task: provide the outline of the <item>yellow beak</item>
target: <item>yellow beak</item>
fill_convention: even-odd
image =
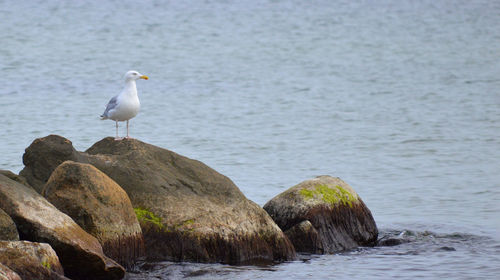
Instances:
[[[142,79],[148,80],[149,79],[148,76],[143,75],[139,77]]]

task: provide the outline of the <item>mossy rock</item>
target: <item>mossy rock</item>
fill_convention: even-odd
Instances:
[[[312,253],[333,253],[354,248],[360,246],[374,246],[377,239],[378,231],[375,222],[370,211],[353,188],[339,178],[328,176],[321,176],[305,181],[291,188],[275,197],[266,204],[264,208],[290,239],[298,251]]]

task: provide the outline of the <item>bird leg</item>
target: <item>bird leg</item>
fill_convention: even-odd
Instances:
[[[118,121],[114,121],[116,122],[116,135],[115,140],[121,140],[123,139],[119,137],[118,134]]]
[[[132,139],[131,138],[129,135],[129,120],[126,121],[127,132],[127,136],[124,138],[128,139]]]

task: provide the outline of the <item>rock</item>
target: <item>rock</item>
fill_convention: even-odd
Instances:
[[[378,232],[375,222],[370,211],[355,191],[341,179],[328,176],[320,176],[313,179],[305,181],[291,188],[275,197],[266,204],[264,208],[285,233],[289,236],[298,251],[317,253],[333,253],[354,248],[360,246],[374,246],[377,240]],[[310,221],[311,227],[303,222]]]
[[[41,280],[46,279],[69,279],[64,276],[64,272],[57,255],[55,251],[51,248],[49,244],[24,241],[0,241],[0,262],[16,273],[23,279],[37,279]]]
[[[98,239],[102,246],[105,254],[126,267],[132,267],[136,260],[144,255],[144,242],[141,229],[128,195],[117,183],[93,166],[88,164],[66,161],[57,167],[50,177],[42,192],[45,198],[60,210],[68,215],[86,231]]]
[[[199,161],[193,160],[164,149],[135,140],[116,141],[110,137],[98,142],[86,151],[91,156],[88,161],[112,178],[123,187],[131,199],[140,220],[146,244],[146,250],[149,258],[161,260],[237,263],[260,261],[289,260],[294,258],[295,254],[293,247],[287,238],[262,208],[247,199],[232,181]]]
[[[32,186],[37,192],[41,193],[45,183],[50,176],[53,170],[63,162],[67,160],[71,160],[81,162],[85,162],[85,158],[78,152],[74,148],[71,141],[58,135],[50,135],[46,137],[37,139],[24,151],[23,160],[25,167],[19,174],[26,179],[30,186]]]
[[[297,252],[303,252],[315,254],[322,254],[324,251],[323,245],[321,241],[321,238],[318,232],[314,227],[309,220],[304,220],[285,231],[285,233],[289,239],[294,245]]]
[[[408,243],[409,241],[402,238],[397,238],[397,237],[395,238],[384,238],[380,239],[377,243],[377,246],[396,246],[404,243]]]
[[[63,266],[67,276],[73,279],[122,279],[125,272],[123,268],[103,254],[101,246],[97,240],[78,226],[71,218],[57,209],[33,189],[0,175],[0,207],[15,221],[21,239],[37,242],[49,243],[56,252]]]
[[[1,263],[0,264],[0,280],[22,280],[20,276],[9,268]]]
[[[12,180],[16,181],[22,184],[29,186],[29,184],[25,178],[19,175],[15,174],[12,172],[8,170],[0,170],[0,174],[1,174],[7,177]]]
[[[294,259],[295,251],[289,240],[264,210],[244,196],[231,180],[202,163],[182,156],[170,151],[132,139],[117,141],[110,137],[104,139],[95,144],[84,153],[75,151],[70,141],[60,137],[50,136],[37,140],[26,149],[24,160],[26,166],[21,173],[25,178],[34,178],[42,183],[48,179],[51,172],[63,161],[68,160],[92,164],[119,184],[127,193],[138,216],[144,236],[147,257],[151,260],[161,260],[236,263],[244,263],[258,261],[277,261]],[[53,160],[39,157],[54,157]],[[32,184],[36,180],[27,179]]]
[[[7,213],[5,213],[1,208],[0,211],[0,240],[13,240],[11,241],[19,240],[19,237],[15,223],[13,221]]]

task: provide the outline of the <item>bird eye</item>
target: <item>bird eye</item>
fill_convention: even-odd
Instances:
[[[137,73],[133,73],[133,75],[137,75]]]

